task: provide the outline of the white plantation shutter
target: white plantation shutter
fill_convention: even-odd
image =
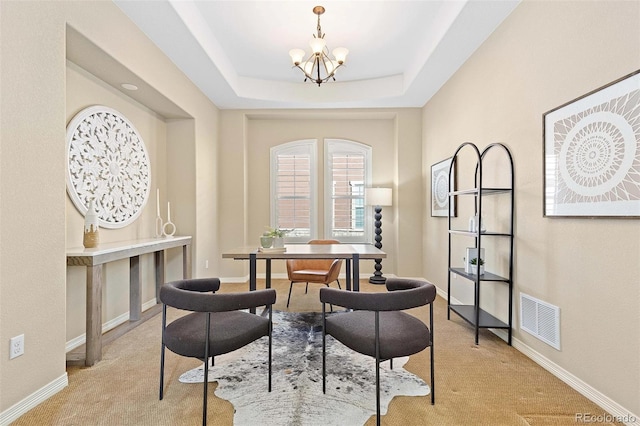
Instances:
[[[288,143],[272,148],[271,155],[271,171],[272,211],[271,226],[289,230],[285,239],[289,242],[306,241],[316,236],[316,221],[313,217],[316,203],[315,189],[316,175],[316,143],[313,139]]]
[[[365,145],[350,141],[330,139],[325,142],[325,156],[326,160],[325,181],[325,235],[329,238],[334,238],[344,242],[365,242],[370,240],[370,219],[365,215],[364,194],[364,188],[368,186],[371,180],[371,148]]]

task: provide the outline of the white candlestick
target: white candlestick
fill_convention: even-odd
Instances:
[[[159,189],[157,189],[157,217],[160,217],[160,196]]]
[[[168,202],[168,222],[172,221],[171,220],[170,207],[170,202]]]

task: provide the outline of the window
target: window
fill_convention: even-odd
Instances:
[[[314,213],[316,209],[316,154],[316,140],[303,140],[277,146],[271,149],[271,199],[275,201],[271,206],[271,226],[289,230],[287,237],[288,242],[305,242],[317,235],[317,221]]]
[[[319,236],[318,218],[324,217],[324,238],[336,239],[342,242],[369,242],[372,238],[372,218],[365,214],[364,195],[364,188],[371,185],[371,148],[363,144],[346,140],[326,139],[324,146],[324,184],[322,189],[317,176],[317,144],[315,140],[300,140],[276,146],[271,149],[271,199],[275,201],[271,205],[271,225],[290,230],[286,238],[286,242],[304,242]],[[323,194],[324,215],[320,214],[317,206],[318,192]]]
[[[364,197],[364,188],[368,186],[371,180],[371,147],[358,143],[344,140],[328,139],[325,143],[325,233],[327,238],[334,238],[344,242],[363,242],[370,241],[370,221],[365,214]]]

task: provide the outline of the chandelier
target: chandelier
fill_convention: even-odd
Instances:
[[[304,61],[305,52],[301,49],[293,49],[289,51],[293,64],[303,72],[305,76],[305,81],[309,81],[320,85],[332,79],[335,81],[335,71],[344,64],[346,57],[348,53],[348,49],[341,47],[335,48],[332,53],[335,59],[331,59],[328,55],[328,49],[321,29],[320,20],[320,16],[325,12],[325,8],[321,6],[317,6],[313,8],[313,13],[318,16],[317,23],[317,34],[309,41],[312,51],[311,55]]]

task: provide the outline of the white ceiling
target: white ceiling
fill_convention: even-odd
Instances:
[[[148,37],[221,109],[303,108],[347,108],[422,107],[471,55],[518,4],[519,0],[339,1],[335,0],[257,1],[185,1],[163,0],[141,1],[115,0],[117,4]],[[336,82],[327,82],[320,87],[304,80],[303,72],[292,67],[288,51],[296,46],[310,52],[308,42],[316,31],[317,17],[311,10],[317,5],[325,6],[326,11],[321,17],[321,24],[329,50],[341,46],[350,49],[346,64],[336,72]]]

